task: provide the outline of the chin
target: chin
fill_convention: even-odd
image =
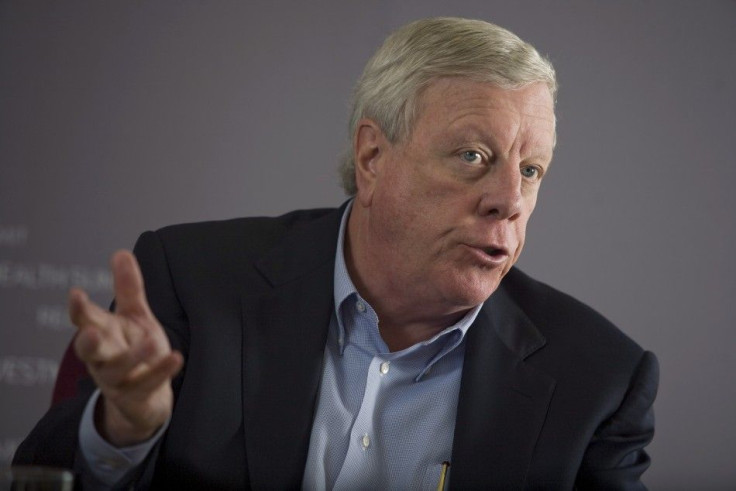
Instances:
[[[447,297],[453,299],[452,303],[460,307],[467,308],[472,308],[486,301],[498,287],[500,283],[501,277],[495,277],[492,279],[485,279],[485,281],[469,281],[466,276],[462,283],[452,288],[452,293]]]

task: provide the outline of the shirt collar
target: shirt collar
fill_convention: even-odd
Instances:
[[[335,311],[339,313],[339,307],[346,298],[357,291],[352,281],[348,272],[345,260],[344,247],[347,222],[354,200],[350,200],[347,205],[342,216],[339,230],[335,261],[334,280],[334,297]],[[338,322],[342,324],[340,320],[338,315]]]

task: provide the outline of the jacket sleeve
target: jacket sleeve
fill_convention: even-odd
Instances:
[[[33,429],[31,433],[19,446],[14,456],[13,465],[33,465],[48,466],[72,469],[78,444],[78,430],[82,413],[92,390],[85,390],[85,393],[79,395],[75,398],[60,403],[52,407]]]
[[[652,440],[654,433],[654,422],[653,403],[657,392],[659,375],[659,366],[655,355],[650,352],[644,352],[635,372],[623,401],[614,414],[599,426],[585,453],[576,482],[576,489],[615,490],[639,490],[646,489],[640,479],[644,471],[649,467],[650,459],[643,448]]]

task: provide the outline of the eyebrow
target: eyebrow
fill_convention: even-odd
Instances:
[[[450,127],[448,129],[449,140],[452,145],[460,145],[469,143],[490,142],[495,142],[496,140],[494,133],[489,130],[484,131],[475,124],[469,124],[454,128]]]
[[[475,124],[468,124],[470,125],[449,129],[448,132],[447,146],[454,148],[472,144],[481,144],[496,153],[497,144],[498,142],[493,131],[488,130],[484,131]],[[535,160],[541,161],[548,165],[553,161],[554,149],[554,141],[552,147],[548,153],[541,145],[535,145],[533,141],[530,145],[524,145],[528,148],[531,147],[528,155],[522,155],[522,161]]]

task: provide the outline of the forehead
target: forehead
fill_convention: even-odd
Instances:
[[[443,78],[435,81],[424,90],[419,98],[413,132],[430,133],[436,136],[440,133],[463,131],[470,131],[505,139],[522,136],[533,139],[537,144],[554,146],[555,126],[554,104],[548,87],[542,82],[534,83],[515,89],[505,89],[486,82],[479,82],[462,78]]]
[[[418,96],[418,107],[421,111],[435,107],[447,107],[462,103],[501,108],[514,108],[521,109],[525,112],[543,117],[554,116],[554,105],[551,93],[544,82],[535,82],[516,88],[504,88],[489,82],[484,82],[462,77],[443,77],[430,82]]]

